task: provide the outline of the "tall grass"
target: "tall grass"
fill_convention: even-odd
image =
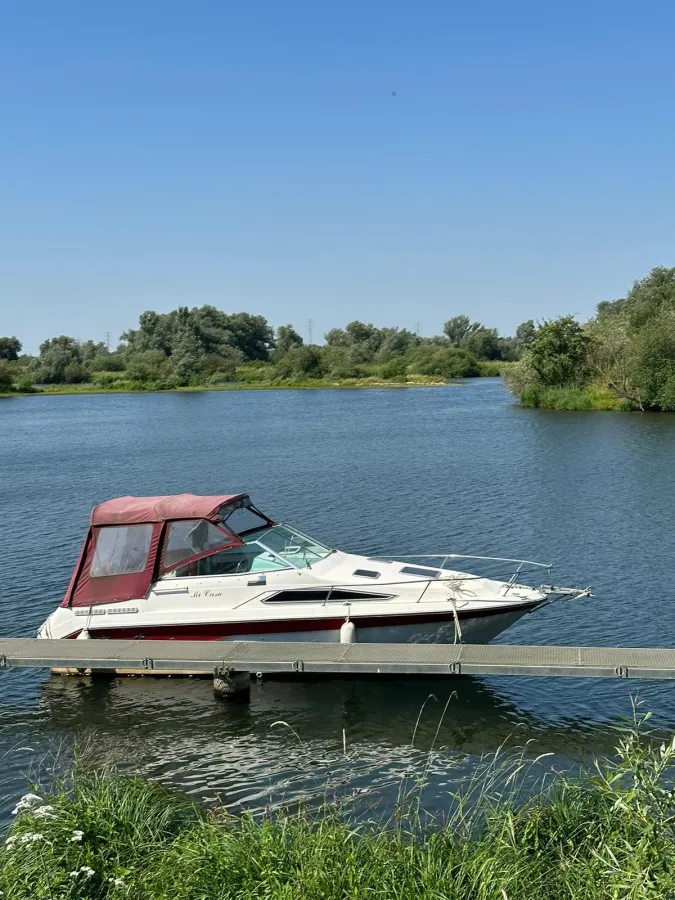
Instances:
[[[614,395],[605,387],[587,386],[582,389],[571,387],[553,387],[549,388],[537,385],[525,386],[520,395],[520,402],[523,407],[573,411],[630,409],[630,404]]]
[[[143,780],[100,771],[78,772],[70,789],[58,789],[49,800],[29,798],[22,803],[7,843],[0,853],[0,885],[5,897],[20,900],[126,897],[148,900],[316,900],[329,898],[427,898],[431,900],[624,900],[662,900],[675,896],[675,799],[670,785],[675,759],[675,740],[656,746],[645,729],[646,717],[637,717],[632,726],[618,734],[617,756],[570,777],[557,775],[533,796],[520,790],[526,757],[497,755],[464,792],[452,798],[444,824],[426,825],[411,795],[402,796],[400,814],[391,823],[357,820],[344,797],[328,801],[321,813],[234,818],[217,809],[204,811],[180,795]]]

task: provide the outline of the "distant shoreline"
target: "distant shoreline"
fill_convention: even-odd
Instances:
[[[99,386],[63,385],[48,386],[32,391],[6,393],[0,394],[0,399],[27,397],[69,395],[111,395],[134,394],[221,392],[286,390],[346,390],[353,389],[360,390],[390,388],[394,389],[428,387],[446,387],[460,385],[461,381],[418,380],[405,382],[385,381],[372,381],[359,379],[335,382],[315,381],[284,383],[249,383],[179,387],[161,390],[156,389],[104,388]]]

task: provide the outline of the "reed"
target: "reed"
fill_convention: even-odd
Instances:
[[[524,387],[520,395],[520,403],[523,407],[573,411],[602,410],[627,410],[631,408],[630,403],[618,397],[606,388],[601,386],[587,386],[583,388],[567,387],[545,387],[537,385],[532,385]]]
[[[657,744],[645,726],[648,718],[637,713],[633,722],[619,732],[616,756],[569,776],[557,774],[532,793],[527,752],[494,754],[460,794],[451,797],[445,822],[430,823],[420,812],[417,789],[401,792],[399,814],[387,822],[357,816],[347,797],[327,800],[320,811],[235,818],[218,809],[204,810],[175,792],[154,783],[108,771],[76,770],[71,786],[59,786],[47,800],[30,795],[18,804],[16,819],[0,856],[0,889],[12,900],[49,900],[126,897],[147,900],[315,900],[329,898],[428,898],[432,900],[623,900],[659,900],[675,896],[675,798],[671,787],[675,755],[675,740]]]

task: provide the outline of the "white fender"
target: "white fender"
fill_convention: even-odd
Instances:
[[[347,644],[356,642],[356,627],[353,622],[348,619],[342,624],[340,631],[340,643]]]

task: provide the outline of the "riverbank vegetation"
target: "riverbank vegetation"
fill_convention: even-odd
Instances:
[[[461,315],[447,320],[440,335],[424,338],[404,328],[375,326],[357,321],[326,333],[324,345],[306,344],[291,324],[273,329],[264,317],[243,313],[229,314],[210,306],[180,308],[168,313],[144,312],[140,317],[138,327],[121,334],[121,343],[112,351],[106,344],[91,340],[83,342],[61,335],[42,342],[38,356],[21,355],[22,345],[16,337],[0,338],[0,393],[163,390],[186,388],[317,387],[445,383],[448,379],[498,374],[519,358],[535,326],[531,321],[519,327],[515,337],[501,337],[497,331]]]
[[[543,322],[537,327],[521,359],[505,373],[507,384],[525,406],[558,409],[613,409],[667,411],[675,411],[675,268],[658,267],[652,270],[648,276],[636,282],[625,298],[598,304],[594,317],[582,324],[569,315]]]
[[[219,806],[204,810],[180,795],[151,782],[103,771],[77,771],[71,786],[61,785],[49,796],[39,789],[17,802],[15,821],[0,852],[0,887],[6,900],[88,900],[125,897],[140,900],[326,900],[333,898],[436,898],[446,900],[659,900],[675,895],[675,794],[672,789],[675,742],[656,742],[644,732],[644,719],[620,734],[616,757],[569,776],[550,770],[537,791],[523,791],[524,778],[533,773],[522,752],[516,756],[494,755],[460,794],[449,796],[445,821],[427,823],[402,790],[398,812],[388,821],[358,812],[359,794],[348,789],[327,799],[320,811],[288,814],[268,810],[256,817],[233,817]],[[416,783],[409,797],[418,797],[421,789]]]

